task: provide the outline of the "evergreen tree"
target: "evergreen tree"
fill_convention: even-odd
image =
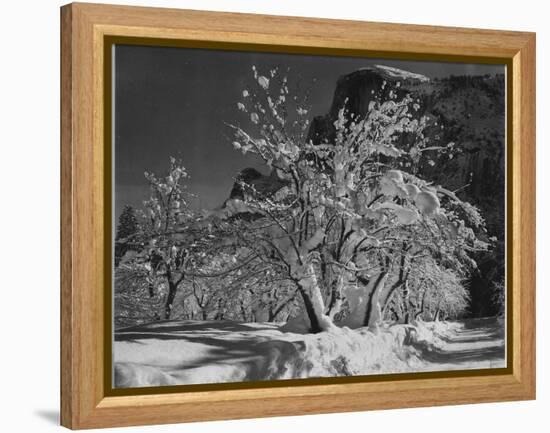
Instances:
[[[126,253],[128,251],[135,249],[135,246],[132,241],[132,235],[136,234],[138,229],[138,222],[136,217],[134,208],[129,205],[125,205],[123,210],[119,218],[115,240],[115,267],[118,266],[122,258]]]

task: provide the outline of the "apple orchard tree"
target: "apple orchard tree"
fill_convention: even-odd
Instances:
[[[456,145],[442,146],[429,142],[424,133],[431,119],[415,115],[419,105],[410,94],[399,99],[392,91],[387,101],[374,97],[365,117],[350,116],[343,106],[335,123],[336,135],[334,141],[315,145],[306,140],[308,107],[289,91],[287,79],[274,70],[263,76],[253,67],[254,80],[251,88],[245,90],[238,107],[249,120],[250,127],[230,125],[235,135],[233,146],[244,153],[256,154],[285,185],[274,193],[268,193],[242,181],[243,197],[227,201],[222,217],[233,228],[232,239],[286,282],[291,282],[300,296],[310,332],[328,331],[338,325],[353,327],[372,326],[390,317],[404,322],[433,314],[458,315],[467,305],[467,293],[463,287],[464,281],[476,266],[472,254],[489,246],[475,234],[484,232],[484,222],[475,207],[462,201],[453,193],[422,178],[417,169],[422,158],[432,152],[452,152]]]
[[[254,320],[260,310],[266,310],[265,320],[271,321],[279,314],[289,309],[295,297],[276,273],[254,253],[232,241],[231,230],[212,217],[192,210],[189,205],[190,194],[187,189],[188,173],[182,163],[171,157],[167,174],[161,176],[148,172],[144,174],[149,185],[150,195],[137,215],[138,220],[132,233],[118,239],[117,246],[125,251],[115,270],[115,301],[117,313],[116,323],[121,326],[149,321],[182,318],[224,320]]]

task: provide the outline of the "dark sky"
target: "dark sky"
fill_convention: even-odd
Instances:
[[[170,156],[181,158],[191,177],[188,188],[201,198],[194,203],[194,207],[213,208],[220,205],[228,197],[235,175],[245,167],[261,168],[255,160],[233,149],[230,129],[223,123],[237,123],[244,120],[236,105],[241,99],[242,92],[253,79],[251,69],[254,64],[263,75],[276,66],[282,71],[290,68],[289,81],[299,79],[304,86],[311,87],[312,116],[326,113],[330,106],[336,82],[340,76],[372,64],[382,64],[422,74],[432,78],[454,75],[495,73],[504,71],[502,66],[386,60],[375,59],[298,55],[118,45],[115,50],[115,218],[126,203],[138,208],[149,193],[143,174],[146,170],[160,175],[166,172]]]

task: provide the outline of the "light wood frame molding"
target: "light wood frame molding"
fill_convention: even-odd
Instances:
[[[61,398],[61,425],[74,429],[273,416],[533,399],[535,395],[535,39],[534,33],[255,15],[75,3],[61,7]],[[508,262],[513,270],[508,281],[511,354],[511,367],[506,374],[439,378],[428,377],[344,383],[229,389],[142,395],[108,396],[105,387],[105,343],[104,240],[111,223],[106,224],[104,128],[104,45],[106,36],[117,36],[251,45],[284,47],[282,51],[309,49],[353,51],[396,58],[443,58],[464,59],[488,57],[509,65],[509,144],[510,190],[508,241],[514,251]]]

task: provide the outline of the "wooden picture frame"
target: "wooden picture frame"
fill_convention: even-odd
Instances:
[[[61,7],[61,421],[61,425],[74,429],[335,412],[534,399],[535,395],[535,33],[347,21],[74,3]],[[508,292],[508,367],[496,375],[483,370],[470,374],[417,374],[345,381],[327,381],[297,386],[292,382],[268,386],[244,386],[230,388],[197,386],[187,392],[173,392],[110,394],[105,361],[111,350],[105,333],[109,326],[109,301],[103,289],[111,275],[106,266],[105,247],[111,236],[110,203],[110,156],[103,145],[110,139],[106,126],[111,115],[105,92],[106,66],[110,61],[108,46],[110,38],[140,38],[154,45],[173,44],[179,40],[187,46],[228,47],[266,51],[344,54],[409,59],[500,62],[508,66],[508,142],[509,150],[508,232],[510,242]]]

